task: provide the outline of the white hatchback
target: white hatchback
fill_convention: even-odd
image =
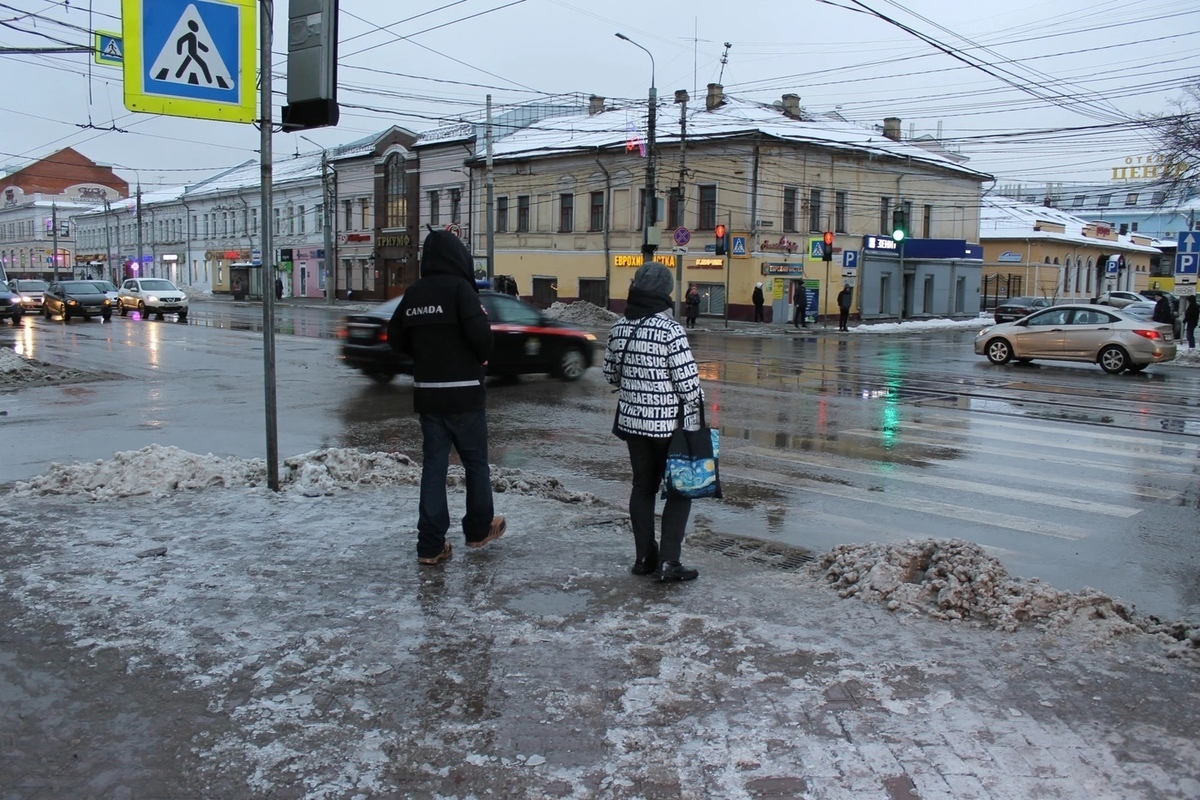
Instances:
[[[165,313],[176,313],[180,322],[186,321],[188,310],[188,300],[186,295],[169,280],[156,278],[135,278],[124,280],[118,293],[118,314],[125,316],[132,310],[138,311],[142,319],[146,319],[152,314],[162,321]]]

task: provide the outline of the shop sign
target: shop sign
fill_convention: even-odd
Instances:
[[[799,243],[791,241],[785,236],[781,236],[778,241],[763,240],[758,249],[763,252],[778,252],[795,253],[800,247]]]
[[[697,258],[692,266],[694,269],[723,269],[724,265],[724,259],[718,258]]]
[[[380,236],[378,243],[380,247],[409,247],[412,243],[412,237],[406,233],[400,235]]]
[[[762,265],[762,274],[765,276],[783,276],[804,277],[804,266],[802,263],[774,262],[764,262]]]
[[[634,255],[613,255],[613,262],[614,267],[640,267],[644,263],[642,254],[636,254]],[[654,261],[670,267],[675,267],[675,255],[667,253],[656,253]]]
[[[998,256],[998,261],[1004,263],[1020,263],[1023,259],[1022,254],[1011,251],[1005,251]]]

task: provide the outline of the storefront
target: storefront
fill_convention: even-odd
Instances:
[[[410,233],[381,235],[378,238],[378,245],[375,250],[372,268],[374,283],[373,296],[378,299],[395,297],[403,294],[407,287],[419,278],[419,263],[416,239]]]
[[[976,317],[980,310],[983,257],[982,246],[961,240],[935,239],[911,239],[898,243],[887,237],[865,235],[861,252],[857,292],[863,319],[899,318]]]

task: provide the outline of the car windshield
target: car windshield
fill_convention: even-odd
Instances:
[[[1036,298],[1030,297],[1017,297],[1006,300],[1002,305],[1030,305],[1035,304]]]
[[[14,282],[14,289],[18,291],[44,291],[49,287],[46,282],[38,280],[20,280]]]
[[[100,292],[93,283],[85,281],[73,281],[71,282],[65,282],[61,284],[64,291],[74,294],[99,294]]]
[[[177,288],[169,281],[165,280],[142,280],[140,285],[143,290],[150,291],[173,291]]]
[[[93,284],[98,290],[105,292],[113,292],[117,291],[115,285],[106,281],[94,281]]]

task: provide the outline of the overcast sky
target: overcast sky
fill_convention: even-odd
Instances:
[[[497,106],[570,93],[601,95],[618,102],[646,98],[651,62],[645,53],[613,36],[619,30],[654,54],[659,95],[669,100],[674,89],[700,90],[720,78],[728,93],[768,103],[792,91],[813,114],[836,110],[852,121],[878,125],[886,115],[901,117],[904,133],[937,134],[971,158],[970,166],[996,175],[998,184],[1108,180],[1112,167],[1155,150],[1141,126],[1126,124],[1146,115],[1171,112],[1185,85],[1200,82],[1200,4],[1194,0],[1043,0],[985,4],[960,0],[750,0],[741,4],[720,0],[611,0],[603,4],[580,0],[342,0],[341,12],[340,126],[306,134],[328,147],[398,124],[416,132],[450,120],[480,118],[488,92]],[[184,183],[257,155],[259,136],[254,126],[147,115],[125,110],[120,70],[96,65],[85,55],[2,55],[0,166],[18,166],[69,145],[146,187]],[[0,0],[0,47],[85,44],[88,30],[120,30],[120,0]],[[287,3],[277,0],[276,66],[282,76]],[[276,154],[316,149],[293,133],[274,137]],[[896,20],[932,43],[871,14],[868,8]],[[1024,131],[1071,129],[1039,136],[1013,136]],[[276,79],[276,106],[287,87]],[[720,63],[725,41],[730,43],[727,65]]]

